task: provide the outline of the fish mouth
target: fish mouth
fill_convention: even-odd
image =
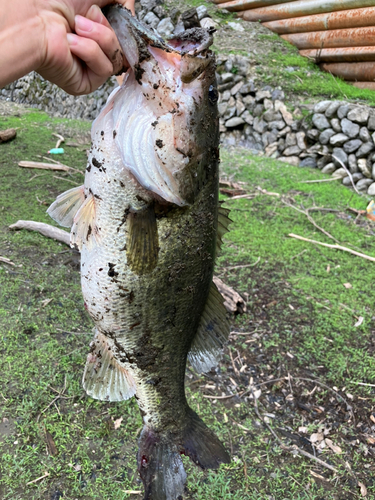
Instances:
[[[133,69],[144,60],[151,57],[147,47],[153,47],[175,55],[181,57],[180,74],[183,83],[190,83],[200,75],[206,68],[212,60],[212,53],[209,49],[213,42],[213,29],[209,30],[202,28],[192,28],[187,30],[180,35],[165,40],[153,29],[143,24],[127,9],[118,4],[105,7],[103,11],[108,20],[115,32],[124,53],[125,53],[130,65]]]

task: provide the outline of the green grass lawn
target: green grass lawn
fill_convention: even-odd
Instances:
[[[187,390],[190,403],[232,452],[233,462],[216,472],[201,472],[186,460],[188,500],[352,499],[360,497],[359,481],[367,486],[367,499],[375,499],[375,494],[373,386],[358,383],[375,384],[375,318],[373,294],[374,264],[356,256],[291,239],[289,232],[328,243],[334,243],[288,203],[302,210],[312,207],[334,209],[338,212],[309,211],[314,220],[343,245],[374,257],[374,223],[356,217],[348,208],[366,209],[367,199],[334,182],[310,184],[303,181],[324,178],[320,171],[289,166],[283,163],[249,155],[246,151],[222,151],[222,175],[243,183],[253,199],[227,200],[233,222],[215,271],[226,282],[248,298],[248,313],[232,319],[232,330],[255,333],[247,337],[232,336],[219,371],[200,378],[188,371]],[[35,111],[16,117],[0,117],[0,128],[18,127],[18,136],[14,142],[0,145],[2,183],[0,191],[0,256],[8,258],[16,265],[0,264],[0,321],[1,355],[0,400],[0,498],[6,500],[95,499],[106,500],[139,499],[142,488],[136,469],[137,437],[142,424],[135,400],[111,404],[87,398],[80,384],[93,326],[83,307],[76,256],[69,248],[35,233],[8,231],[8,226],[20,218],[53,223],[44,212],[57,194],[81,183],[83,175],[22,169],[16,165],[21,160],[39,161],[56,142],[53,132],[61,133],[71,142],[81,141],[84,147],[67,147],[61,161],[84,172],[86,160],[85,145],[89,124],[51,118]],[[328,448],[316,451],[318,457],[338,470],[335,474],[308,458],[287,453],[260,420],[250,398],[208,399],[204,395],[225,393],[234,378],[238,393],[249,388],[250,370],[256,384],[291,373],[295,401],[305,401],[298,376],[317,380],[335,390],[352,405],[356,421],[349,419],[341,400],[325,387],[310,385],[309,403],[314,409],[310,413],[286,398],[288,382],[263,387],[258,403],[260,414],[273,414],[269,424],[288,446],[298,436],[307,437],[329,423],[331,440],[343,449],[338,455]],[[230,354],[247,359],[248,367],[239,375],[234,374]],[[260,189],[282,195],[271,197]],[[216,383],[214,391],[204,387]]]

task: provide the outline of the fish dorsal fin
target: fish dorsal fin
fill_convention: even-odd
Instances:
[[[59,195],[55,201],[51,205],[48,209],[47,212],[53,220],[54,220],[61,226],[70,228],[73,224],[74,217],[85,200],[84,191],[84,185],[77,187],[73,188]]]
[[[127,260],[127,264],[134,273],[141,275],[150,273],[156,266],[158,259],[159,246],[157,224],[154,207],[152,205],[138,211],[130,212],[127,219],[128,224],[127,229],[128,232],[126,250]]]
[[[99,243],[100,240],[99,229],[96,223],[96,202],[94,197],[91,193],[85,200],[75,216],[71,230],[70,243],[72,247],[76,247],[81,251],[83,244],[85,244],[89,249],[95,244]]]
[[[222,355],[222,350],[229,336],[230,328],[229,322],[226,315],[226,310],[223,304],[224,300],[214,283],[211,283],[210,291],[200,322],[197,332],[188,355],[188,359],[195,370],[200,373],[208,371],[217,365]]]
[[[98,331],[97,331],[91,345],[91,351],[88,355],[83,376],[83,386],[88,395],[96,399],[104,401],[120,401],[127,400],[136,394],[136,386],[132,377],[129,373],[114,356],[113,350],[114,348],[114,342]]]
[[[225,208],[220,205],[218,209],[218,217],[217,236],[216,255],[221,249],[223,236],[229,231],[229,225],[232,221],[229,217],[230,210],[226,208]]]

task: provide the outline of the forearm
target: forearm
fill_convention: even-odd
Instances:
[[[0,88],[8,84],[35,69],[39,66],[42,55],[41,47],[41,43],[43,39],[43,24],[41,20],[38,16],[28,17],[20,14],[19,19],[14,15],[3,15],[7,8],[3,0],[0,0],[0,11],[3,18],[0,22]],[[11,10],[15,9],[12,5]]]

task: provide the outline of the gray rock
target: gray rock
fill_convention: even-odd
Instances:
[[[363,143],[361,147],[357,150],[356,154],[357,158],[362,158],[366,156],[372,151],[373,151],[375,147],[373,143],[369,142],[365,142],[367,143]]]
[[[237,94],[237,93],[243,85],[243,81],[241,80],[233,86],[231,90],[231,93],[233,96]]]
[[[205,5],[201,5],[196,8],[196,9],[199,21],[200,20],[204,18],[207,17],[208,13],[207,8]]]
[[[358,168],[361,173],[367,178],[371,178],[372,176],[371,168],[371,164],[368,163],[367,160],[362,158],[357,161]]]
[[[350,154],[348,157],[348,165],[349,171],[353,174],[358,172],[358,168],[357,159],[355,155],[354,154]]]
[[[338,168],[333,164],[335,163],[327,163],[322,169],[322,173],[327,174],[331,174]]]
[[[341,121],[342,132],[348,136],[350,138],[354,138],[358,136],[360,128],[359,126],[348,119],[344,117]]]
[[[325,112],[325,116],[328,118],[330,118],[334,117],[338,109],[342,104],[342,102],[338,101],[333,101],[328,107]]]
[[[253,117],[247,109],[241,116],[244,121],[249,125],[253,125],[254,119]]]
[[[156,0],[140,0],[140,3],[143,10],[149,11],[153,10],[156,6],[161,4],[163,2]]]
[[[375,179],[375,163],[373,163],[372,166],[372,178]]]
[[[300,160],[298,156],[288,156],[290,157],[285,156],[282,156],[278,157],[278,160],[283,162],[286,163],[290,164],[294,166],[298,166],[300,162]]]
[[[236,112],[237,111],[236,106],[228,106],[227,110],[226,111],[223,116],[223,117],[225,120],[229,120],[231,118],[235,116]]]
[[[238,98],[236,102],[237,116],[239,116],[244,112],[246,108],[242,101],[241,102]]]
[[[368,108],[360,107],[354,107],[348,112],[347,117],[350,120],[357,123],[363,124],[367,123],[367,122],[369,115],[369,110]]]
[[[221,84],[223,84],[231,82],[234,80],[234,74],[227,72],[229,73],[222,73],[221,76]]]
[[[153,11],[159,19],[163,19],[167,17],[169,17],[167,13],[167,12],[162,5],[157,5],[153,10]]]
[[[320,157],[317,161],[317,168],[321,170],[328,164],[331,163],[331,160],[329,156],[322,156],[324,157]]]
[[[265,147],[274,143],[276,143],[277,138],[277,134],[273,132],[267,132],[262,135],[262,141]],[[277,149],[276,147],[275,151]]]
[[[316,129],[311,129],[307,131],[307,137],[310,139],[315,141],[318,140],[320,133],[320,131]]]
[[[253,115],[257,117],[261,116],[263,114],[264,108],[262,104],[257,104],[254,109],[253,111]]]
[[[220,97],[220,101],[229,101],[229,100],[231,96],[230,91],[227,90],[223,92]]]
[[[333,129],[330,128],[325,130],[319,135],[319,142],[324,145],[329,143],[330,139],[335,135],[335,133]]]
[[[363,174],[362,174],[358,172],[351,175],[354,183],[358,182],[359,180],[363,178]],[[351,178],[348,176],[343,179],[343,184],[347,186],[352,186]]]
[[[157,30],[160,35],[164,38],[171,36],[174,30],[174,26],[169,17],[165,17],[167,18],[162,19],[157,26]]]
[[[367,128],[365,127],[361,127],[359,134],[359,138],[364,142],[368,142],[371,141],[371,136]]]
[[[339,168],[332,173],[332,177],[339,178],[343,179],[344,178],[347,176],[347,172],[345,168],[341,167],[342,168]]]
[[[341,146],[349,139],[348,136],[342,133],[340,133],[332,136],[329,141],[331,145],[336,146]]]
[[[251,81],[246,83],[241,87],[240,92],[243,95],[245,95],[256,92],[255,91],[255,86],[253,81]]]
[[[285,148],[285,140],[282,138],[280,138],[277,142],[278,146],[278,150],[282,152]]]
[[[260,90],[256,92],[255,98],[257,102],[262,102],[265,98],[269,99],[273,96],[271,96],[271,92],[268,90]]]
[[[262,134],[267,130],[268,124],[260,118],[258,117],[256,117],[253,124],[254,130],[260,134]]]
[[[185,32],[185,27],[183,22],[181,21],[179,21],[176,25],[174,31],[173,30],[173,35],[176,36],[180,35]],[[223,89],[221,90],[226,90],[224,89]]]
[[[298,147],[302,150],[305,150],[306,148],[306,144],[305,140],[306,134],[302,131],[296,133],[296,138]]]
[[[284,129],[285,125],[284,121],[282,120],[278,121],[273,121],[268,123],[268,127],[270,131],[271,130],[275,129],[280,130],[280,131]]]
[[[285,99],[285,95],[284,91],[283,91],[279,89],[276,89],[272,91],[272,93],[271,97],[273,101],[278,100],[282,101]]]
[[[338,133],[342,132],[341,123],[340,125],[340,120],[338,118],[335,118],[331,119],[331,126],[334,131]]]
[[[346,117],[348,113],[351,108],[351,106],[347,104],[344,104],[340,106],[337,111],[337,115],[340,120]]]
[[[325,112],[328,108],[332,102],[333,101],[321,101],[314,106],[314,113],[325,113]]]
[[[285,142],[285,146],[286,148],[292,146],[297,145],[296,133],[288,133],[286,136]]]
[[[375,112],[374,110],[370,110],[368,122],[367,126],[370,131],[374,131],[375,129]]]
[[[225,122],[225,126],[228,128],[233,128],[244,124],[246,122],[240,117],[234,117],[232,118],[231,118]]]
[[[253,96],[247,95],[242,99],[242,100],[245,105],[247,109],[252,109],[255,103],[255,98]]]
[[[332,154],[332,159],[334,163],[337,167],[342,167],[341,163],[343,163],[346,167],[348,162],[348,157],[344,150],[341,148],[337,148],[337,147],[333,149]]]
[[[144,22],[150,26],[152,28],[156,28],[158,25],[160,21],[160,19],[151,11],[147,13],[143,19],[143,23]]]
[[[219,116],[220,116],[224,115],[227,110],[228,106],[228,102],[223,101],[225,102],[221,102],[218,104],[218,108]]]
[[[271,109],[268,109],[263,115],[263,119],[268,122],[277,121],[278,121],[282,120],[282,116],[280,112],[276,112]]]
[[[283,152],[283,155],[286,156],[299,156],[300,152],[301,154],[301,150],[297,145],[286,148]]]
[[[172,8],[169,12],[169,16],[174,24],[176,24],[181,13],[181,11],[177,8]]]
[[[358,191],[363,192],[367,192],[369,187],[374,183],[373,179],[363,178],[364,179],[360,179],[356,184],[356,187]]]
[[[359,149],[363,143],[361,140],[357,139],[352,139],[344,144],[343,148],[346,153],[352,153]]]
[[[315,157],[307,157],[302,160],[301,161],[299,165],[301,167],[305,167],[316,168],[317,166],[317,161]]]
[[[312,123],[313,121],[314,126],[320,130],[322,130],[330,128],[330,124],[324,114],[315,113],[312,118]]]
[[[368,188],[367,194],[371,196],[374,196],[375,194],[375,182],[373,182]]]
[[[254,130],[252,136],[253,134],[253,136],[257,143],[262,143],[262,138],[260,134]]]
[[[291,128],[288,126],[285,127],[279,131],[278,136],[279,138],[280,136],[280,138],[285,136],[289,133],[291,132]]]

